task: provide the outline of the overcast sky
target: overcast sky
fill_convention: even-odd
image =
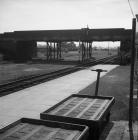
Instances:
[[[128,3],[128,0],[0,0],[0,33],[5,32],[17,30],[38,30],[61,29],[78,29],[83,28],[89,26],[89,28],[131,28],[132,16]],[[135,14],[138,14],[138,0],[130,0],[133,9]]]

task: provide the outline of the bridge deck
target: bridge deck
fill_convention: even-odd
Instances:
[[[118,41],[126,39],[130,40],[131,36],[131,29],[118,28],[94,29],[85,28],[83,29],[77,29],[59,30],[34,30],[22,31],[6,32],[2,34],[0,34],[0,39],[10,39],[23,40],[27,40],[44,41],[81,41],[79,40],[86,41]]]

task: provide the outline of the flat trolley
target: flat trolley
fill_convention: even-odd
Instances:
[[[81,95],[76,94],[72,94],[72,95],[63,100],[49,109],[39,115],[41,119],[52,120],[62,122],[73,123],[77,124],[86,125],[90,128],[90,133],[89,138],[94,139],[99,139],[99,135],[100,135],[104,127],[109,120],[110,116],[110,112],[111,108],[115,101],[114,97],[97,96]]]
[[[88,127],[86,126],[70,124],[65,124],[67,123],[49,121],[32,119],[24,118],[23,118],[19,120],[0,130],[0,140],[87,140],[89,134]]]

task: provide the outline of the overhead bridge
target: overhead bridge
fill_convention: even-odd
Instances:
[[[61,43],[63,42],[74,41],[78,41],[80,44],[81,51],[82,61],[91,58],[92,42],[95,41],[118,41],[122,42],[120,47],[122,51],[125,47],[127,50],[130,46],[132,29],[117,28],[97,29],[81,28],[83,29],[58,30],[38,30],[20,31],[8,32],[1,34],[0,35],[0,52],[2,52],[5,54],[7,53],[11,55],[11,57],[16,57],[17,59],[26,57],[26,59],[30,59],[36,55],[36,42],[39,41],[43,41],[47,43],[47,60],[56,59],[61,59]],[[51,47],[51,43],[54,43],[53,47]]]
[[[131,29],[117,28],[101,29],[97,29],[81,28],[83,29],[65,30],[40,30],[20,31],[8,32],[0,35],[0,40],[6,39],[13,40],[17,40],[15,41],[22,40],[27,40],[44,41],[50,41],[54,42],[65,41],[117,41],[126,40],[130,40],[131,36]]]

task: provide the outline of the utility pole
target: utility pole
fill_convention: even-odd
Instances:
[[[130,130],[132,130],[132,126],[133,116],[133,92],[134,84],[133,86],[134,82],[134,70],[135,56],[135,41],[136,27],[136,18],[133,18],[132,23],[132,37],[131,42],[132,40],[131,45],[132,43],[131,48],[131,65],[130,80],[130,89],[129,104],[129,126]]]

